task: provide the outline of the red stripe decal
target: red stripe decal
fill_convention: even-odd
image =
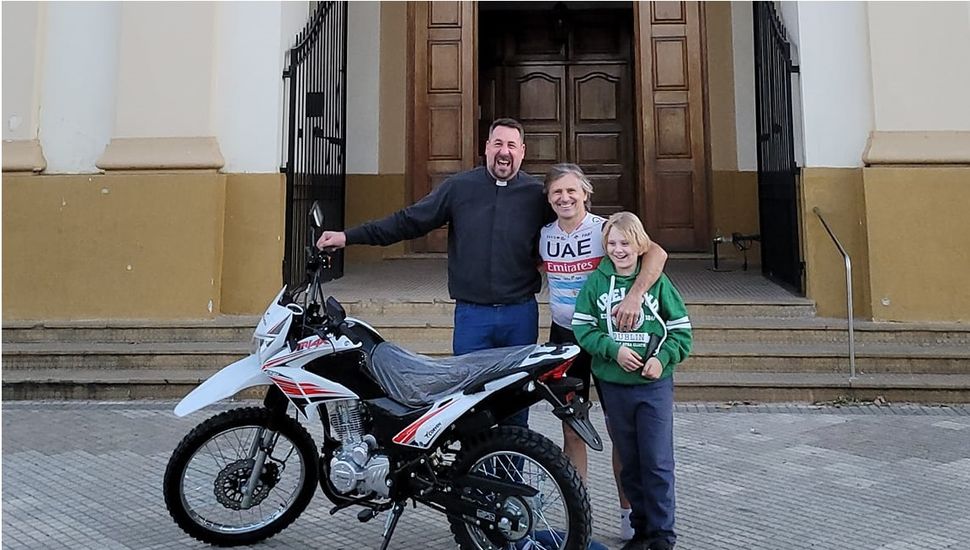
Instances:
[[[430,411],[406,428],[392,439],[395,443],[403,445],[411,442],[417,432],[423,424],[449,407],[453,404],[453,402],[447,404],[436,410]]]
[[[309,396],[310,395],[339,395],[339,393],[334,391],[321,389],[317,388],[318,389],[310,389],[302,388],[305,394]]]
[[[262,366],[263,370],[276,366],[289,360],[299,355],[300,355],[301,351],[298,351],[273,360],[269,361]]]

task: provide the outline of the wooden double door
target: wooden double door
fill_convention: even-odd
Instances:
[[[479,23],[479,100],[482,110],[478,150],[484,150],[489,120],[507,115],[520,121],[525,129],[526,156],[522,166],[525,171],[543,180],[552,165],[563,162],[575,163],[582,167],[594,185],[593,211],[604,216],[622,210],[637,211],[636,166],[634,147],[633,86],[631,72],[632,10],[573,10],[560,9],[544,12],[512,11],[483,11]]]
[[[413,202],[427,194],[451,174],[482,164],[487,129],[494,117],[512,116],[525,125],[527,150],[523,169],[541,178],[556,161],[580,164],[594,182],[594,211],[604,214],[625,209],[639,214],[652,238],[671,251],[708,250],[711,237],[709,228],[707,142],[703,56],[703,10],[698,2],[634,2],[617,9],[575,9],[576,3],[562,3],[550,10],[547,3],[502,3],[446,1],[409,2],[409,200]],[[414,251],[446,251],[446,231],[440,230],[411,244]]]

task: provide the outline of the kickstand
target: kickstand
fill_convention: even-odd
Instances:
[[[386,524],[383,538],[383,542],[379,550],[387,550],[391,538],[399,520],[405,508],[405,501],[399,501],[394,504]]]

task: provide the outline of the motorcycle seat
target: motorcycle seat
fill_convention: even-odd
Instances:
[[[485,375],[492,375],[513,370],[539,346],[530,345],[482,350],[459,356],[436,359],[412,352],[389,342],[383,342],[376,347],[367,366],[370,373],[393,400],[404,405],[416,408],[427,406],[444,396],[464,389]]]

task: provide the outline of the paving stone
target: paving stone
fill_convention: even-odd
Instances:
[[[679,547],[691,549],[795,549],[950,550],[970,548],[970,417],[967,407],[889,406],[815,406],[788,404],[731,406],[715,403],[677,403],[675,413]],[[179,419],[170,412],[175,403],[154,401],[72,402],[8,402],[3,404],[2,547],[9,550],[43,548],[148,549],[207,548],[180,531],[169,518],[161,496],[161,476],[175,445],[205,414]],[[302,517],[282,533],[258,546],[262,548],[323,547],[338,549],[374,548],[380,545],[383,518],[359,525],[351,509],[330,516],[327,499],[318,494]],[[615,488],[607,451],[591,454],[588,485],[593,505],[594,537],[613,549],[620,546]],[[391,547],[395,548],[450,549],[455,547],[446,523],[434,510],[407,509]],[[545,407],[537,406],[532,416],[532,427],[561,443],[561,426]],[[591,417],[605,436],[602,412],[597,406]],[[241,406],[228,402],[207,412]]]

